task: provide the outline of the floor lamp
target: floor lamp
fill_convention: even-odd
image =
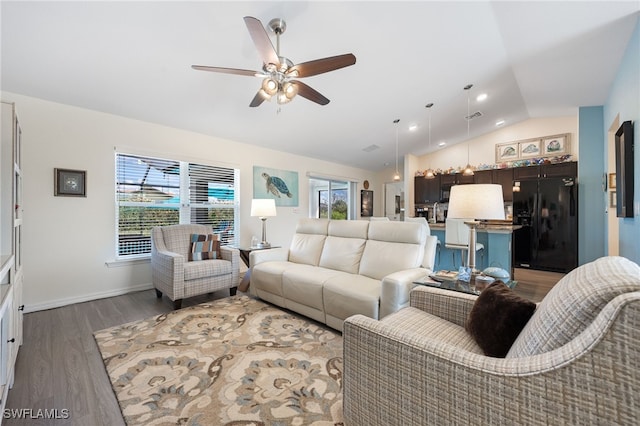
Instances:
[[[466,185],[456,185],[451,188],[447,217],[449,218],[466,219],[464,223],[469,227],[468,263],[467,264],[473,276],[479,272],[475,269],[476,263],[476,228],[481,223],[477,220],[505,220],[502,186],[495,184],[468,184]]]
[[[253,199],[251,205],[251,217],[259,217],[262,221],[262,241],[256,246],[259,248],[270,248],[271,246],[266,239],[266,223],[267,217],[271,217],[276,216],[276,208],[274,199]]]

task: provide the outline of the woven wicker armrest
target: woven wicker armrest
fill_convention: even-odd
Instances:
[[[417,286],[410,292],[410,306],[414,307],[431,314],[461,326],[463,327],[477,297],[477,296],[454,291],[422,286]]]

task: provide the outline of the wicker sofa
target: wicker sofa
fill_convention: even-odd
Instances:
[[[410,306],[379,321],[359,315],[347,319],[344,324],[344,419],[348,425],[434,425],[439,424],[517,425],[550,424],[636,425],[640,416],[640,267],[628,259],[620,257],[604,257],[575,269],[558,282],[543,300],[512,346],[506,358],[486,357],[462,327],[477,297],[440,289],[417,287],[411,293]]]
[[[254,251],[250,253],[251,277],[250,291],[253,295],[279,306],[285,307],[340,330],[344,319],[355,314],[361,314],[377,319],[408,305],[410,292],[414,281],[432,270],[420,267],[429,261],[432,266],[437,238],[427,235],[429,228],[419,223],[384,221],[349,221],[304,218],[299,221],[289,249],[282,248]],[[430,258],[425,260],[425,244]]]

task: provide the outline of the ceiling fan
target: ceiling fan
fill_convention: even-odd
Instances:
[[[262,71],[254,71],[241,69],[196,65],[192,65],[192,69],[214,72],[258,77],[263,78],[262,85],[251,102],[249,107],[256,107],[275,96],[279,105],[289,102],[297,95],[324,106],[330,102],[327,98],[311,87],[296,79],[316,75],[346,67],[355,64],[356,58],[352,53],[319,59],[294,65],[288,58],[280,55],[280,35],[286,31],[286,22],[278,18],[272,19],[267,26],[276,34],[277,49],[274,48],[264,26],[257,18],[246,16],[244,20],[253,41],[263,62]]]

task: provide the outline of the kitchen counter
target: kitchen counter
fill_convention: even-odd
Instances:
[[[514,225],[506,222],[504,223],[482,223],[475,229],[478,233],[482,232],[493,233],[510,233],[522,227],[521,225]],[[445,222],[438,222],[436,223],[429,223],[430,229],[435,230],[445,230]]]
[[[521,225],[514,225],[506,221],[504,222],[483,222],[477,228],[477,242],[484,244],[484,250],[476,254],[476,268],[480,270],[490,266],[495,266],[507,270],[513,278],[513,251],[512,249],[513,231],[521,228]],[[431,234],[436,236],[439,240],[438,253],[436,260],[436,270],[457,270],[460,265],[460,250],[452,250],[445,247],[445,222],[439,222],[437,223],[429,223]]]

